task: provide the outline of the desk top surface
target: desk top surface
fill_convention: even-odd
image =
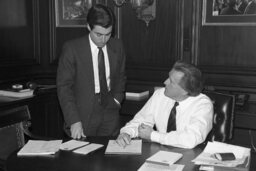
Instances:
[[[191,161],[193,159],[200,153],[201,153],[205,145],[200,145],[193,149],[186,149],[164,146],[156,143],[148,142],[143,142],[141,155],[105,155],[105,150],[109,139],[112,138],[104,137],[89,137],[86,141],[102,144],[104,145],[104,147],[86,155],[77,154],[72,152],[66,151],[58,151],[55,155],[51,156],[31,157],[17,157],[17,151],[16,151],[10,155],[7,161],[7,167],[8,171],[33,171],[38,170],[42,171],[44,170],[51,171],[55,170],[64,171],[115,171],[136,171],[144,163],[146,159],[160,150],[176,152],[183,154],[183,157],[176,163],[185,165],[183,171],[191,171],[198,170],[199,166],[194,165]]]

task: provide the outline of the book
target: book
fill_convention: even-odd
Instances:
[[[144,91],[134,92],[136,91],[131,92],[127,92],[126,91],[125,96],[127,100],[131,100],[138,101],[146,99],[149,97],[149,91],[147,90],[148,91]]]
[[[164,151],[159,151],[153,155],[147,159],[146,158],[146,162],[156,164],[164,165],[168,166],[173,164],[181,158],[182,158],[183,154],[174,152]]]
[[[100,144],[92,143],[90,144],[85,146],[77,149],[73,151],[74,153],[83,154],[85,155],[100,148],[104,146],[105,145]]]
[[[70,151],[84,146],[90,143],[88,142],[75,140],[72,140],[68,141],[64,143],[61,144],[60,149],[63,150]]]
[[[20,150],[17,155],[20,156],[35,156],[40,155],[38,156],[45,155],[51,155],[56,153],[59,149],[62,142],[62,140],[52,140],[48,141],[40,140],[29,140]]]
[[[13,89],[10,89],[6,90],[0,90],[0,96],[14,97],[19,98],[29,97],[33,96],[34,90],[30,89],[25,89],[17,90]]]
[[[142,153],[142,140],[131,140],[130,144],[128,145],[124,148],[118,145],[115,140],[109,140],[105,153],[106,154],[120,154],[139,155]]]

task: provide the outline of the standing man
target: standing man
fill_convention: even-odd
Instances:
[[[120,132],[121,132],[116,141],[119,145],[124,147],[129,144],[132,138],[138,137],[165,145],[168,145],[183,148],[193,148],[197,145],[205,141],[208,134],[212,128],[213,108],[213,105],[210,99],[205,95],[201,93],[203,87],[201,71],[192,65],[184,62],[179,61],[174,64],[172,69],[169,73],[169,78],[165,88],[158,89],[152,96],[140,111],[136,114],[134,118],[123,127]],[[155,125],[156,130],[152,129]]]
[[[57,73],[57,91],[59,100],[64,116],[65,123],[72,138],[77,139],[87,136],[109,136],[118,134],[120,104],[124,98],[125,80],[126,82],[125,71],[125,53],[121,41],[111,37],[112,31],[115,25],[115,20],[114,15],[110,8],[100,4],[98,4],[90,8],[87,17],[87,28],[90,32],[83,37],[66,42],[63,47],[59,62]]]

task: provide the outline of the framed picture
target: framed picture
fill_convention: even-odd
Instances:
[[[56,26],[59,27],[85,27],[86,25],[86,19],[89,8],[92,6],[92,0],[55,0],[55,6]]]
[[[256,26],[256,0],[203,0],[202,11],[202,25],[205,26],[209,25],[220,26]]]

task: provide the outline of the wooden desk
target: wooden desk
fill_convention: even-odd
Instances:
[[[196,166],[190,161],[193,159],[203,150],[203,146],[198,147],[192,150],[163,146],[156,143],[143,142],[142,151],[142,155],[106,155],[104,154],[109,138],[103,137],[96,137],[92,138],[88,138],[88,142],[93,142],[106,145],[104,147],[87,155],[82,155],[64,151],[60,151],[53,156],[48,157],[17,157],[17,151],[10,155],[7,161],[7,167],[8,171],[34,171],[38,170],[42,171],[44,170],[51,171],[55,170],[64,171],[104,171],[136,171],[145,161],[145,159],[149,157],[155,153],[160,150],[172,151],[176,152],[183,153],[183,158],[177,163],[186,164],[184,171],[189,171],[198,170],[198,166]]]
[[[142,151],[142,155],[106,155],[104,154],[109,138],[105,137],[89,137],[86,141],[102,144],[104,144],[104,148],[102,148],[87,155],[83,155],[72,153],[73,152],[61,151],[57,152],[54,156],[36,157],[17,157],[17,151],[10,155],[7,161],[7,167],[8,171],[45,171],[43,170],[52,171],[103,171],[136,171],[145,161],[149,157],[155,153],[160,150],[171,151],[181,153],[183,154],[183,158],[176,163],[185,165],[184,171],[193,171],[198,170],[199,166],[194,165],[191,161],[193,159],[200,153],[201,153],[205,145],[200,145],[192,150],[165,146],[155,143],[147,142],[143,142]],[[251,162],[251,170],[255,170],[256,167],[255,162]],[[255,161],[255,153],[251,161]]]

